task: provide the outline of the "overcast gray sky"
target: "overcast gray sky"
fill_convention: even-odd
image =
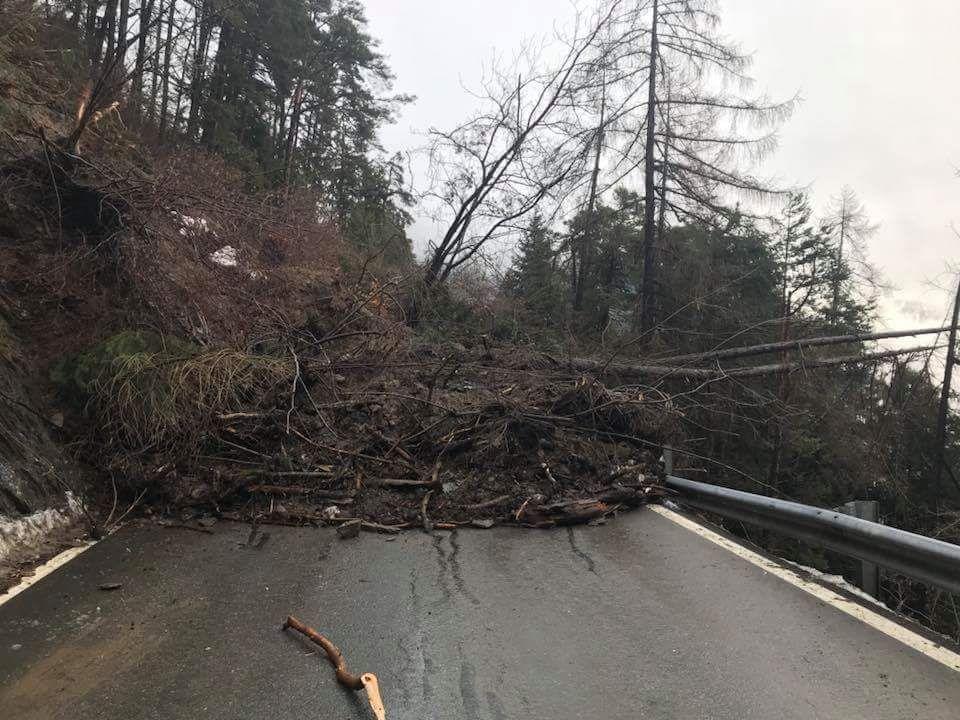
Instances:
[[[955,75],[960,66],[960,1],[942,0],[721,0],[724,33],[754,55],[753,75],[759,88],[780,99],[799,92],[804,102],[781,130],[779,150],[761,165],[759,174],[778,178],[783,183],[810,186],[815,206],[822,210],[844,184],[853,187],[880,228],[869,242],[870,257],[896,290],[883,299],[882,314],[887,326],[906,327],[943,319],[948,298],[928,283],[947,284],[946,265],[960,260],[960,244],[950,226],[960,220],[960,86]],[[396,91],[415,94],[418,98],[383,135],[388,150],[407,150],[423,144],[422,132],[431,126],[447,127],[463,119],[476,105],[463,86],[476,86],[484,64],[497,52],[510,55],[524,40],[550,31],[552,22],[570,17],[571,5],[563,0],[366,0],[370,25],[397,76]],[[422,222],[414,228],[415,239],[422,244],[430,228]]]

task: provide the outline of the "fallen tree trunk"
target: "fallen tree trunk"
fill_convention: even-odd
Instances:
[[[712,351],[674,356],[658,361],[673,364],[689,364],[715,360],[725,360],[807,348],[881,340],[947,332],[951,331],[951,326],[873,333],[825,336],[723,349]]]
[[[721,380],[727,378],[746,378],[773,374],[872,362],[910,354],[933,351],[943,346],[920,346],[902,349],[820,359],[813,358],[799,362],[780,363],[756,366],[721,369],[687,368],[659,365],[644,365],[610,364],[602,361],[579,359],[569,360],[568,365],[571,369],[581,372],[618,375],[622,377],[644,377],[690,379],[705,381]]]
[[[664,486],[651,482],[633,486],[615,485],[603,490],[593,497],[541,504],[535,504],[528,501],[523,503],[513,516],[516,521],[525,525],[544,528],[549,527],[583,524],[610,514],[622,508],[635,508],[665,495]]]

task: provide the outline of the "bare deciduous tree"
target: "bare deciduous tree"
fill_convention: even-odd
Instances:
[[[945,470],[949,473],[954,483],[960,492],[960,483],[953,474],[946,461],[947,434],[947,421],[949,409],[952,381],[953,368],[956,363],[957,324],[960,319],[960,282],[958,282],[956,294],[954,301],[945,364],[945,368],[938,409],[936,431],[937,450],[935,483],[938,490],[942,481],[942,477]]]
[[[867,260],[865,242],[877,231],[877,226],[871,223],[864,206],[852,188],[844,186],[839,195],[833,199],[826,220],[832,225],[835,245],[834,275],[831,288],[831,314],[835,321],[839,317],[844,285],[851,279],[856,280],[858,285],[870,289],[875,288],[878,283],[877,273]]]

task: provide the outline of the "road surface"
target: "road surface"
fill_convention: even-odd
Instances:
[[[811,718],[956,720],[960,715],[960,674],[882,633],[647,508],[599,526],[536,532],[506,528],[426,535],[415,531],[392,539],[374,534],[341,541],[329,530],[266,527],[270,539],[248,544],[249,526],[217,524],[212,535],[152,526],[126,528],[0,607],[0,717],[12,720],[64,718],[281,720],[370,718],[362,698],[337,686],[326,659],[297,636],[279,631],[282,619],[292,612],[340,645],[352,670],[377,673],[390,720],[437,718],[464,720],[615,718],[807,720]],[[113,592],[97,589],[104,583],[123,583]]]

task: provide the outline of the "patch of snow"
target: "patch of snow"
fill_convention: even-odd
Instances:
[[[210,254],[210,260],[219,265],[226,267],[236,267],[238,264],[238,251],[232,245],[226,245]]]
[[[828,574],[820,571],[815,568],[807,566],[788,560],[781,558],[782,562],[827,584],[843,590],[859,598],[878,606],[886,608],[886,606],[876,598],[863,591],[863,590],[850,583],[841,575]]]
[[[196,232],[200,232],[207,233],[211,232],[207,219],[203,217],[194,217],[174,211],[171,214],[180,221],[181,226],[178,233],[183,236],[187,235],[189,230]]]
[[[0,561],[4,560],[15,551],[21,551],[42,542],[46,535],[57,529],[71,524],[80,513],[80,504],[71,492],[65,494],[66,505],[63,509],[49,508],[20,518],[11,518],[0,515]]]

